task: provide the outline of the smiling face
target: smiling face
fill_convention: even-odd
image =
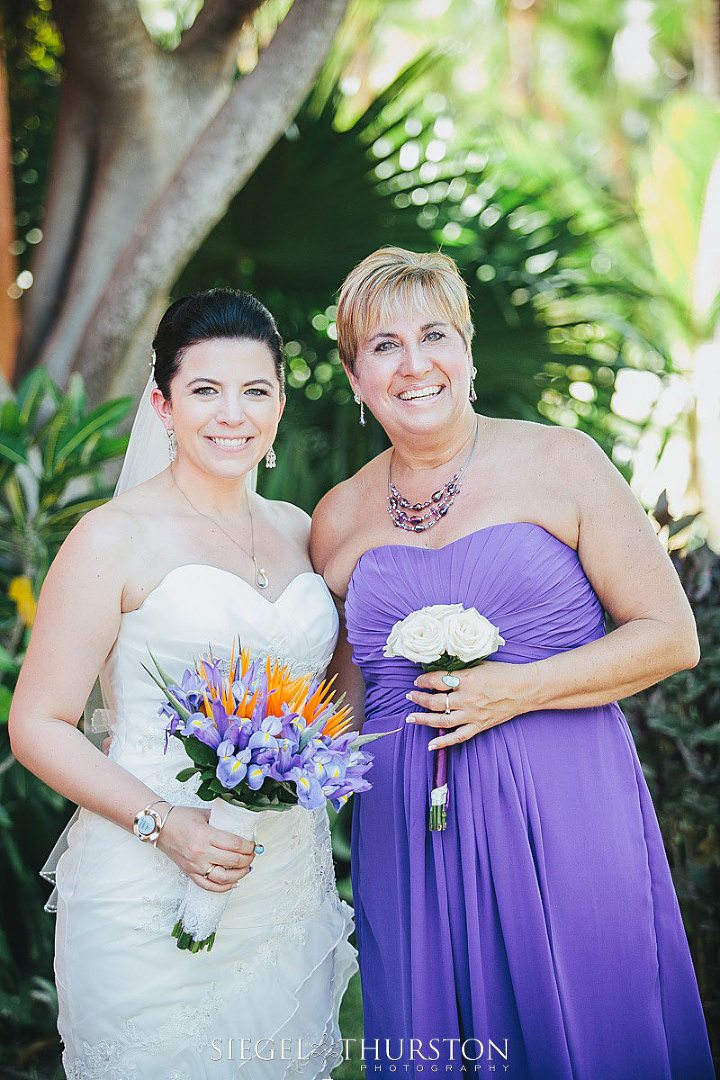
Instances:
[[[346,369],[353,390],[366,403],[393,441],[395,432],[431,432],[443,425],[454,422],[468,410],[471,360],[468,347],[460,333],[443,314],[426,307],[414,305],[407,309],[394,308],[369,330],[359,344],[353,373]]]
[[[223,339],[209,339],[189,347],[184,352],[179,368],[170,383],[170,398],[166,400],[159,389],[153,390],[151,401],[167,430],[174,430],[178,449],[178,466],[225,479],[241,479],[260,461],[272,444],[285,403],[280,387],[272,354],[266,345],[249,339]]]

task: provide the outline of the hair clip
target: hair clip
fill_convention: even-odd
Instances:
[[[156,352],[153,348],[151,355],[151,360],[149,364],[151,369],[151,373],[154,377],[155,373],[156,357]]]

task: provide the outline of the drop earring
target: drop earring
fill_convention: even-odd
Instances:
[[[362,427],[366,426],[366,421],[364,409],[364,402],[356,392],[353,397],[355,401],[360,407],[360,413],[359,422]]]
[[[477,375],[477,370],[475,366],[471,366],[471,376],[470,385],[469,400],[474,403],[477,399],[477,396],[474,383],[474,380]]]
[[[177,455],[177,443],[173,429],[167,429],[168,441],[168,454],[170,463],[173,463]]]
[[[271,469],[275,468],[277,459],[276,454],[272,445],[271,445],[265,457],[265,464],[266,468]]]

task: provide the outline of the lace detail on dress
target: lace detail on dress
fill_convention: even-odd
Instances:
[[[178,896],[143,896],[142,900],[141,921],[136,922],[135,929],[145,934],[163,933],[170,934],[177,919],[178,911],[184,891],[186,879],[179,883]]]
[[[305,811],[298,817],[288,842],[292,849],[302,848],[307,854],[307,872],[273,912],[273,917],[281,924],[293,924],[314,914],[316,910],[329,901],[335,909],[339,908],[340,902],[336,888],[329,823],[325,807],[315,811]],[[284,933],[289,933],[289,926]]]
[[[162,1024],[148,1030],[144,1029],[138,1018],[134,1017],[125,1022],[117,1037],[92,1045],[83,1040],[77,1048],[77,1058],[71,1062],[67,1053],[62,1054],[67,1080],[132,1080],[141,1075],[140,1069],[147,1070],[148,1057],[160,1057],[165,1061],[178,1041],[192,1046],[199,1052],[206,1051],[211,1042],[213,1029],[224,1005],[224,997],[217,983],[213,983],[198,1001],[184,1003],[169,1009],[163,1009]],[[161,1060],[157,1068],[158,1079],[165,1074]],[[184,1080],[183,1073],[170,1074]]]
[[[303,656],[298,656],[297,647],[287,635],[276,635],[270,641],[267,650],[260,659],[264,660],[268,656],[272,662],[277,662],[282,666],[287,665],[293,677],[300,677],[309,673],[314,677],[321,677],[326,670],[332,658],[332,650],[328,651],[327,646],[322,644],[317,647],[308,649]]]

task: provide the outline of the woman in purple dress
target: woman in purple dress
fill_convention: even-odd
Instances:
[[[393,445],[321,500],[313,524],[313,559],[336,596],[344,598],[348,643],[336,660],[369,732],[403,730],[374,744],[373,789],[356,799],[353,827],[353,879],[365,1016],[365,1046],[348,1048],[368,1076],[499,1075],[519,1080],[709,1080],[714,1075],[697,985],[658,824],[627,723],[615,702],[699,661],[694,619],[672,565],[627,485],[593,441],[577,431],[485,416],[473,410],[472,328],[466,290],[452,260],[442,255],[383,249],[366,258],[346,279],[340,295],[337,323],[340,354],[362,413],[371,408]],[[491,658],[452,676],[382,655],[392,625],[416,609],[437,603],[473,607],[497,626],[505,642]],[[440,833],[427,831],[434,749],[449,747],[447,828]],[[617,628],[605,635],[604,610]]]

